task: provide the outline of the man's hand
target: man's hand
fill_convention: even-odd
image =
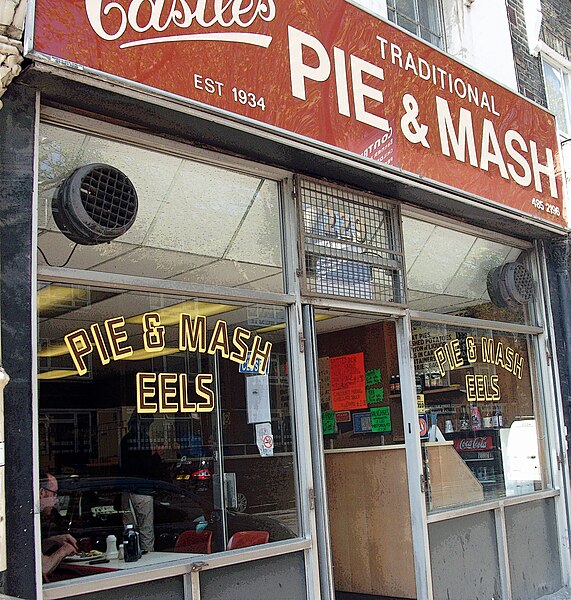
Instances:
[[[60,535],[52,536],[47,538],[53,545],[58,544],[56,545],[61,546],[65,544],[69,544],[73,547],[75,552],[78,552],[79,550],[77,543],[77,541],[74,537],[69,534],[62,534]]]
[[[47,576],[54,571],[63,559],[68,556],[75,554],[77,551],[77,546],[76,546],[64,541],[60,546],[53,554],[49,555],[42,554],[42,571],[45,581],[48,581]],[[60,536],[53,536],[56,537],[65,537],[65,535]],[[69,535],[69,537],[75,541],[73,537]]]

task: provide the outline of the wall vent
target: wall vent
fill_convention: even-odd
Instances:
[[[127,232],[134,223],[138,208],[138,200],[136,190],[127,176],[117,168],[104,164],[89,164],[75,170],[60,186],[52,203],[52,211],[56,224],[65,236],[80,245],[95,245],[111,241]]]
[[[487,282],[488,293],[492,302],[497,306],[504,308],[516,308],[529,302],[533,299],[535,292],[535,285],[531,274],[527,268],[522,264],[518,262],[510,262],[493,269],[488,273]]]

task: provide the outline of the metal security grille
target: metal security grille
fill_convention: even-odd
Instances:
[[[299,216],[302,231],[304,262],[302,281],[304,294],[368,300],[377,303],[405,303],[405,289],[398,205],[380,199],[339,187],[334,187],[312,179],[297,177],[296,182]]]

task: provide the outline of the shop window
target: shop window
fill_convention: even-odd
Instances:
[[[432,44],[440,48],[444,48],[444,39],[442,23],[440,0],[387,0],[388,18],[411,33]]]
[[[419,420],[427,424],[421,436],[425,471],[427,508],[433,510],[528,493],[544,489],[548,484],[542,418],[536,400],[538,396],[538,384],[533,377],[534,369],[531,337],[515,333],[414,322],[413,327],[413,349],[416,377]]]
[[[38,242],[39,266],[64,266],[92,271],[279,292],[284,291],[280,235],[280,210],[278,182],[187,158],[59,127],[42,124],[39,151],[39,233]],[[73,191],[77,189],[80,169],[90,165],[106,165],[114,169],[104,177],[114,177],[114,194],[124,193],[123,176],[131,183],[137,197],[138,208],[131,221],[117,224],[118,236],[110,240],[101,234],[101,221],[106,214],[105,198],[93,209],[96,213],[90,221],[83,206],[78,206]],[[94,237],[90,239],[90,223],[95,219]],[[81,229],[82,236],[74,235],[74,224]],[[120,219],[123,215],[121,206],[118,214],[110,215]],[[54,218],[54,208],[60,211],[58,220]],[[74,214],[79,214],[79,225],[74,220]],[[63,203],[67,211],[60,210]]]
[[[556,115],[557,126],[560,132],[566,137],[571,136],[571,75],[568,70],[557,64],[542,57],[543,72],[544,74],[548,105],[549,109]]]
[[[296,179],[303,244],[303,259],[302,284],[306,295],[340,297],[356,300],[367,300],[379,303],[404,303],[403,257],[401,247],[401,235],[396,204],[344,188],[330,186],[318,181],[300,177]]]
[[[536,285],[528,267],[526,249],[477,236],[467,232],[454,230],[432,222],[404,217],[403,230],[406,266],[407,294],[410,307],[415,310],[456,315],[490,320],[528,324],[532,321],[531,307],[536,291]]]
[[[152,565],[226,550],[231,536],[238,531],[257,531],[271,542],[295,538],[298,534],[296,474],[285,309],[276,306],[222,302],[169,295],[43,283],[39,289],[39,458],[43,477],[41,494],[43,551],[48,556],[54,537],[70,533],[77,541],[80,551],[58,561],[45,578],[48,582],[126,568],[131,564],[111,556],[109,562],[89,564],[107,551],[107,539],[113,534],[120,543],[127,525],[135,525],[144,553],[134,566]]]

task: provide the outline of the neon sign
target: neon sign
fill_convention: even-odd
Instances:
[[[242,327],[235,327],[231,334],[227,322],[221,319],[217,320],[211,333],[207,333],[207,317],[202,315],[193,316],[187,313],[180,313],[178,320],[178,346],[171,351],[194,352],[219,356],[247,367],[248,372],[266,373],[270,359],[272,344]],[[194,383],[194,391],[199,401],[190,401],[188,391],[188,373],[159,373],[139,372],[136,376],[137,400],[137,411],[141,413],[210,412],[214,409],[214,391],[210,388],[214,377],[210,374],[197,374]],[[92,324],[89,329],[81,328],[66,335],[64,339],[78,374],[82,376],[87,373],[86,357],[95,352],[104,366],[113,361],[129,359],[135,352],[129,342],[129,333],[125,330],[126,320],[122,315],[104,321],[103,328],[97,323]],[[170,350],[166,346],[165,329],[159,313],[151,312],[142,315],[141,330],[144,351],[151,355]]]
[[[456,338],[448,341],[436,348],[433,353],[440,373],[443,377],[446,372],[445,368],[452,370],[465,366],[465,359],[469,364],[476,363],[478,355],[478,346],[480,350],[481,362],[494,365],[500,367],[514,375],[517,379],[521,380],[523,375],[524,359],[520,354],[511,347],[487,337],[482,337],[479,347],[474,337],[468,336],[465,340],[465,348],[461,346],[460,340]],[[476,374],[466,374],[465,379],[466,392],[468,401],[473,402],[483,401],[496,402],[500,400],[501,394],[498,375]]]

